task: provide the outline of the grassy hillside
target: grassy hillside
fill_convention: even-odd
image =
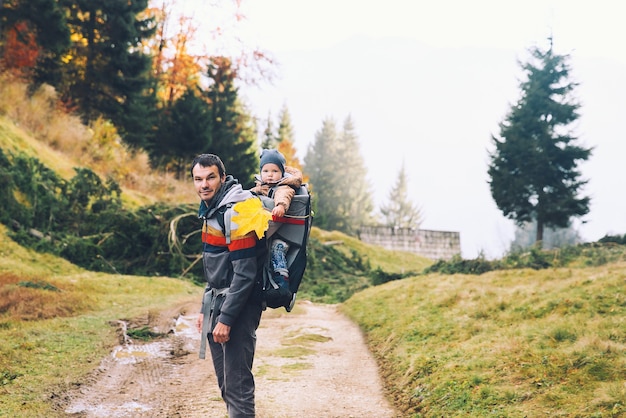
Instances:
[[[161,311],[181,312],[199,301],[202,289],[184,280],[158,277],[138,277],[88,272],[52,255],[39,253],[23,248],[7,237],[6,227],[0,225],[0,341],[0,389],[5,396],[0,397],[0,410],[8,416],[54,416],[52,397],[78,382],[99,363],[118,342],[115,324],[120,319],[143,319],[142,325],[155,326]],[[352,256],[378,267],[393,260],[399,265],[406,259],[413,270],[431,262],[413,255],[393,253],[361,243],[340,233],[328,233],[317,230],[313,233],[320,247],[326,251],[337,248],[349,252],[349,256],[337,258],[343,263]],[[351,270],[351,276],[346,275],[347,281],[342,284],[335,283],[335,291],[347,296],[355,291],[355,281],[360,277]],[[323,275],[318,281],[328,284],[334,280]],[[333,271],[328,262],[322,262],[325,271]],[[360,285],[364,288],[371,285],[365,280]],[[305,292],[301,299],[307,299]]]
[[[406,417],[462,416],[489,417],[557,416],[618,417],[626,415],[626,322],[626,262],[615,262],[603,266],[543,269],[512,269],[475,275],[432,273],[394,281],[356,293],[341,308],[360,325],[381,368],[388,394]],[[97,365],[117,341],[113,323],[120,318],[145,318],[146,323],[165,307],[182,311],[198,301],[200,288],[176,279],[123,276],[87,272],[57,258],[28,251],[9,240],[0,226],[0,301],[0,387],[0,410],[11,416],[54,416],[50,400]],[[413,271],[420,261],[406,254],[393,254],[338,234],[315,230],[312,234],[318,242],[370,260],[375,267],[389,260],[398,270]]]
[[[131,150],[122,143],[115,128],[109,123],[103,120],[97,120],[88,126],[83,125],[78,116],[66,113],[58,107],[56,94],[52,88],[44,86],[31,94],[26,84],[5,74],[0,74],[0,148],[9,154],[23,154],[30,157],[35,157],[56,173],[67,180],[75,175],[74,167],[88,167],[104,179],[111,178],[119,184],[123,191],[123,197],[127,205],[140,206],[156,202],[189,203],[196,201],[196,196],[190,181],[181,181],[166,173],[157,173],[151,170],[147,153]]]
[[[187,281],[161,277],[143,277],[89,272],[53,255],[40,253],[22,247],[9,238],[7,228],[0,223],[0,392],[0,416],[54,416],[51,401],[69,385],[75,385],[118,343],[115,324],[120,319],[138,320],[142,325],[156,326],[161,310],[183,311],[199,301],[202,289]],[[58,112],[54,106],[53,92],[43,89],[30,97],[19,83],[0,79],[0,107],[0,148],[11,162],[18,156],[32,157],[67,181],[76,175],[75,167],[87,167],[103,178],[114,178],[121,187],[124,206],[135,208],[157,202],[197,202],[191,183],[177,181],[168,176],[150,172],[145,156],[131,152],[119,144],[114,129],[101,120],[86,128],[74,117]],[[407,273],[397,266],[410,264],[411,271],[417,271],[431,262],[415,255],[393,253],[362,244],[340,233],[328,233],[313,229],[314,253],[320,256],[306,269],[311,278],[306,280],[299,298],[333,302],[344,300],[355,292],[371,285],[371,273],[381,268],[394,273]],[[28,205],[29,199],[17,194],[18,202]]]
[[[415,254],[387,251],[345,235],[312,228],[310,257],[299,297],[320,302],[344,302],[341,308],[361,326],[380,365],[388,393],[405,417],[466,417],[617,417],[626,416],[626,269],[624,245],[582,247],[576,251],[546,253],[538,250],[500,262],[456,259],[451,263],[434,263]],[[114,324],[119,319],[140,320],[143,325],[158,325],[160,311],[181,312],[198,302],[202,290],[188,281],[162,277],[125,276],[89,272],[56,257],[27,250],[8,238],[6,228],[0,225],[0,416],[54,416],[51,399],[81,380],[117,342]],[[55,113],[50,91],[44,90],[28,97],[23,86],[0,78],[0,148],[10,155],[23,154],[34,157],[65,179],[75,176],[74,166],[86,166],[103,177],[112,177],[122,186],[125,205],[136,207],[155,202],[196,202],[191,184],[150,172],[145,156],[131,152],[120,145],[113,129],[101,120],[86,129],[68,115]],[[455,274],[459,271],[490,271],[481,275]],[[371,288],[372,282],[385,284]]]
[[[380,363],[386,386],[397,407],[407,416],[422,417],[462,416],[483,417],[626,417],[626,263],[620,262],[597,267],[535,270],[523,269],[491,272],[481,275],[450,275],[432,274],[391,282],[356,294],[342,306],[343,311],[356,321],[366,333],[369,346]]]
[[[168,278],[126,276],[87,272],[61,259],[22,248],[7,237],[5,227],[0,225],[0,391],[0,416],[55,417],[50,401],[67,386],[75,384],[99,364],[117,342],[115,322],[121,319],[145,319],[145,325],[155,326],[159,317],[157,313],[164,310],[183,311],[191,304],[200,300],[202,289],[186,281]]]
[[[365,243],[355,238],[336,231],[329,232],[313,227],[311,233],[311,238],[316,239],[327,245],[331,245],[339,251],[347,256],[356,253],[368,260],[372,268],[376,269],[378,268],[390,273],[398,273],[403,274],[411,272],[418,273],[433,263],[433,261],[424,257],[408,252],[392,251],[376,246]]]
[[[431,265],[432,261],[412,253],[398,252],[389,251],[379,247],[363,243],[357,239],[338,232],[327,232],[314,227],[311,231],[311,235],[307,249],[308,255],[308,262],[304,277],[299,292],[299,297],[315,302],[328,303],[342,303],[355,293],[377,284],[406,277],[419,272],[425,267]]]

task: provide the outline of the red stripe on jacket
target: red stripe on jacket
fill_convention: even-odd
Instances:
[[[228,247],[228,251],[233,251],[251,248],[255,247],[257,241],[255,237],[254,232],[250,233],[245,236],[240,238],[232,239],[230,244],[227,245],[225,237],[221,236],[217,236],[204,232],[203,231],[202,238],[202,242],[210,245],[224,247]]]

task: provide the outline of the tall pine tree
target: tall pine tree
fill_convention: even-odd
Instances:
[[[302,170],[302,165],[296,154],[294,129],[292,125],[291,118],[287,106],[284,104],[279,114],[279,123],[277,135],[278,149],[286,158],[287,164],[300,170]],[[306,182],[309,180],[304,172],[304,181]]]
[[[163,117],[154,146],[149,150],[153,164],[167,170],[173,170],[179,179],[183,179],[187,172],[190,157],[210,148],[211,138],[211,122],[209,106],[198,91],[190,88],[184,93],[182,97],[175,101],[171,107],[162,113]]]
[[[337,157],[336,168],[337,176],[336,185],[342,192],[342,198],[337,202],[342,226],[340,230],[351,235],[356,235],[360,226],[371,222],[371,216],[373,208],[373,201],[370,184],[367,179],[367,173],[352,119],[349,115],[344,121],[340,144]]]
[[[267,124],[265,129],[263,133],[263,138],[261,144],[261,149],[273,149],[277,148],[278,143],[278,139],[275,134],[271,116],[271,113],[268,112]]]
[[[339,189],[336,184],[336,157],[339,146],[339,140],[336,127],[336,123],[332,118],[327,118],[322,123],[321,129],[316,132],[314,140],[309,146],[304,159],[304,169],[310,178],[310,187],[315,197],[313,201],[316,225],[321,228],[327,230],[339,229],[339,220],[336,205],[340,196]]]
[[[238,99],[238,90],[235,86],[236,75],[229,58],[224,57],[213,57],[209,66],[208,73],[211,83],[204,96],[209,100],[211,126],[211,134],[210,141],[202,151],[216,154],[220,156],[224,162],[227,172],[237,178],[244,187],[252,187],[255,175],[259,169],[259,164],[256,133],[256,127],[253,119],[243,106]]]
[[[414,228],[418,229],[422,221],[421,210],[410,199],[408,195],[408,181],[404,161],[403,161],[395,183],[389,194],[389,198],[386,204],[381,205],[380,211],[384,219],[384,225],[394,228]]]
[[[69,56],[71,60],[66,66],[68,83],[67,88],[63,93],[65,100],[76,104],[85,122],[93,121],[101,115],[113,121],[124,139],[129,135],[131,145],[143,146],[142,133],[147,134],[153,130],[154,123],[152,109],[154,108],[153,91],[154,84],[151,73],[151,57],[145,54],[141,48],[143,40],[152,36],[156,28],[153,19],[140,17],[147,7],[148,0],[68,0],[68,22],[74,40]]]
[[[490,154],[490,163],[488,171],[491,192],[495,202],[504,215],[520,226],[529,222],[536,222],[536,241],[542,243],[544,227],[566,228],[572,217],[581,217],[589,212],[590,197],[579,197],[580,190],[588,182],[581,179],[578,163],[589,158],[592,149],[576,145],[576,138],[571,131],[571,124],[577,120],[579,105],[571,96],[577,84],[569,81],[570,71],[568,56],[554,54],[551,42],[546,51],[534,47],[530,51],[530,60],[521,66],[527,79],[520,84],[522,92],[520,100],[514,105],[500,126],[500,137],[492,137],[495,148]]]
[[[354,128],[350,116],[345,121],[342,132],[338,133],[335,120],[328,118],[323,121],[322,128],[316,134],[314,142],[310,145],[304,160],[304,171],[309,175],[311,187],[315,197],[316,224],[322,229],[336,230],[350,234],[356,234],[360,225],[369,221],[373,206],[366,179],[366,172]]]

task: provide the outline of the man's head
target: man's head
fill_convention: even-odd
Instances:
[[[213,154],[201,154],[194,159],[191,166],[191,173],[197,193],[201,199],[206,202],[210,201],[217,193],[224,182],[226,177],[224,164],[220,158]]]
[[[278,150],[272,149],[264,149],[261,154],[260,159],[260,172],[262,181],[267,182],[276,182],[284,176],[286,159]]]

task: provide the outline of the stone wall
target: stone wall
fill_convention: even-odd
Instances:
[[[460,246],[460,232],[436,231],[408,228],[377,227],[369,226],[361,227],[358,235],[360,240],[369,244],[377,245],[390,250],[411,252],[416,253],[430,259],[437,260],[442,259],[447,260],[451,259],[454,255],[460,255],[461,251]]]

